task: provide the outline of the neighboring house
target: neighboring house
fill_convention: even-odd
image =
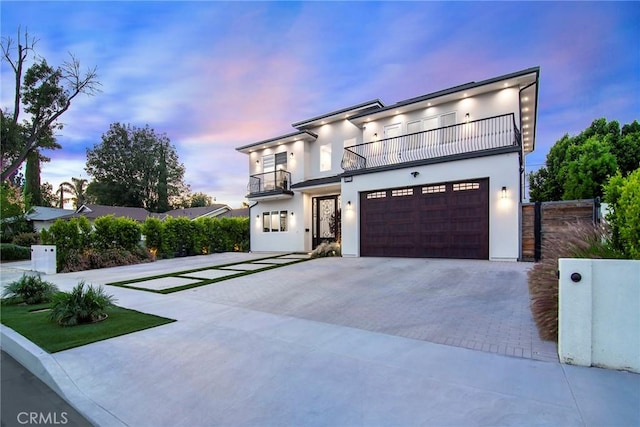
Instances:
[[[199,207],[175,209],[158,215],[164,218],[170,216],[175,218],[180,217],[186,217],[192,220],[200,218],[209,217],[214,218],[222,215],[232,210],[228,205],[222,204],[214,204],[214,205],[203,207]]]
[[[220,215],[220,217],[233,218],[238,218],[243,217],[245,218],[250,216],[250,209],[247,207],[244,208],[232,209],[227,212],[223,213],[225,214]]]
[[[30,213],[26,214],[25,217],[28,222],[32,224],[34,231],[38,233],[44,229],[48,229],[57,219],[66,217],[73,214],[75,210],[64,209],[49,207],[35,206]]]
[[[484,81],[469,83],[385,106],[380,100],[374,100],[294,123],[295,132],[236,148],[249,156],[249,199],[251,203],[251,246],[253,251],[310,251],[322,242],[341,239],[343,256],[385,256],[467,258],[517,261],[520,257],[520,207],[524,192],[525,155],[533,151],[535,145],[539,68],[535,67]]]
[[[97,218],[104,216],[111,215],[118,217],[124,217],[129,218],[138,222],[144,222],[148,216],[156,216],[143,208],[132,207],[110,206],[91,204],[84,204],[76,210],[72,217],[78,217],[83,216],[90,220],[91,224]]]

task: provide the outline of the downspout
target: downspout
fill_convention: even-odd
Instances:
[[[534,116],[536,120],[534,120],[535,126],[537,127],[537,104],[538,90],[539,70],[536,74],[536,78],[535,81],[524,87],[519,90],[518,102],[519,108],[519,115],[520,141],[521,148],[519,152],[520,170],[519,201],[518,217],[519,239],[519,260],[523,260],[522,237],[522,204],[524,197],[524,191],[526,184],[526,172],[524,156],[524,146],[522,138],[523,135],[522,130],[522,107],[521,103],[523,90],[524,91],[534,85],[536,85],[536,98]],[[534,127],[533,132],[533,143],[535,144],[536,129]]]
[[[259,203],[258,201],[254,201],[256,202],[252,205],[249,205],[249,220],[250,218],[249,227],[249,242],[250,244],[249,249],[249,253],[251,253],[252,252],[251,247],[251,236],[252,232],[251,230],[253,229],[252,222],[253,215],[252,212],[252,208],[258,205]]]

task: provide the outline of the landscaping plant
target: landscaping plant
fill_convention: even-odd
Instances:
[[[21,279],[10,283],[5,287],[2,293],[2,298],[12,302],[23,302],[27,304],[38,304],[50,301],[58,291],[58,288],[52,283],[44,281],[38,276],[23,275]]]
[[[609,235],[603,227],[582,223],[566,224],[562,231],[545,237],[542,244],[543,258],[528,273],[528,284],[530,296],[530,304],[533,316],[537,326],[540,337],[545,340],[557,341],[558,329],[558,258],[620,258],[620,254],[609,245]]]
[[[341,248],[339,243],[335,242],[329,242],[331,243],[322,242],[311,254],[311,258],[328,257],[337,257],[341,256]]]
[[[74,326],[80,324],[94,322],[105,319],[107,309],[111,307],[115,302],[115,298],[111,295],[107,295],[102,286],[96,287],[90,285],[85,288],[85,284],[82,280],[70,293],[63,292],[56,295],[53,300],[53,304],[49,315],[50,319],[55,321],[63,326]]]

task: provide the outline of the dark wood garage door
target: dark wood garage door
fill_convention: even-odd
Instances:
[[[489,238],[488,179],[476,179],[459,182],[452,182],[378,191],[364,192],[360,194],[360,219],[361,227],[360,250],[362,256],[450,258],[481,259],[489,259]]]

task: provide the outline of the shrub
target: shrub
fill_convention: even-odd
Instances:
[[[85,283],[81,282],[69,293],[63,292],[56,295],[53,300],[52,308],[50,314],[50,319],[64,326],[73,326],[84,323],[95,322],[104,318],[106,314],[106,310],[113,305],[116,300],[112,295],[107,295],[102,286],[96,287],[90,285],[85,289]]]
[[[640,259],[640,167],[625,178],[619,173],[611,178],[605,188],[605,200],[611,205],[612,211],[606,218],[612,226],[612,241],[614,246],[623,252],[629,258],[636,259]]]
[[[9,283],[2,292],[2,297],[15,302],[21,301],[27,304],[38,304],[50,301],[54,295],[58,292],[58,288],[52,283],[44,281],[38,276],[33,276],[23,275],[20,280]]]
[[[196,228],[190,219],[186,217],[179,217],[177,218],[169,217],[165,219],[164,228],[164,238],[166,255],[170,257],[177,256],[184,256],[193,255],[197,252],[194,251],[195,235]]]
[[[148,262],[152,260],[152,255],[141,247],[137,247],[131,251],[120,248],[98,249],[94,248],[90,248],[82,250],[71,250],[62,264],[60,272],[62,273],[120,266],[125,265],[137,264],[143,262]]]
[[[164,226],[162,221],[158,218],[148,217],[143,224],[141,228],[142,233],[145,237],[145,243],[148,250],[153,254],[164,253],[163,244],[163,234]]]
[[[0,243],[0,260],[5,261],[26,260],[30,259],[31,253],[30,248],[8,243]]]
[[[12,243],[19,246],[28,247],[39,244],[40,240],[40,236],[39,233],[31,232],[22,232],[24,233],[19,233],[14,236],[12,240]]]
[[[56,259],[58,271],[63,271],[63,266],[67,258],[72,250],[82,251],[85,248],[89,247],[92,232],[90,223],[86,217],[78,217],[68,220],[57,219],[47,230],[42,230],[41,237],[43,244],[56,245]]]
[[[558,258],[620,258],[621,254],[612,249],[609,243],[609,235],[603,227],[583,223],[567,224],[562,231],[545,237],[542,244],[542,252],[544,256],[540,262],[536,263],[528,273],[528,282],[531,310],[538,329],[541,339],[557,341],[558,327]]]
[[[115,217],[111,214],[97,218],[94,222],[94,228],[91,239],[94,247],[101,249],[118,248],[122,248],[130,251],[139,245],[141,237],[141,229],[137,222],[129,218]]]
[[[341,249],[340,245],[336,242],[332,242],[328,243],[321,243],[311,254],[311,258],[328,257],[332,257],[336,256],[337,257],[341,256]]]

